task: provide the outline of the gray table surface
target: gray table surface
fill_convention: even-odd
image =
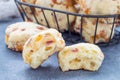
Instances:
[[[31,69],[28,65],[24,63],[22,58],[21,53],[12,51],[6,48],[5,41],[4,43],[5,30],[8,25],[12,23],[18,22],[19,21],[23,21],[20,19],[16,19],[6,22],[0,22],[0,80],[120,80],[120,43],[116,45],[102,48],[103,53],[104,51],[105,57],[105,58],[102,65],[98,71],[94,72],[87,71],[81,70],[65,72],[62,72],[59,67],[57,57],[56,59],[57,53],[56,54],[52,56],[42,64],[42,66],[35,70]]]

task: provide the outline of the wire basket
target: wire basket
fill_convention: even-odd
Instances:
[[[107,46],[113,44],[118,44],[120,41],[120,29],[117,29],[120,27],[116,27],[115,30],[114,37],[111,39],[114,28],[114,25],[115,27],[116,23],[120,23],[116,21],[118,17],[119,15],[120,17],[120,15],[116,14],[112,15],[89,15],[74,13],[62,11],[54,9],[44,7],[30,4],[22,2],[18,0],[15,0],[15,2],[23,19],[25,22],[25,18],[29,18],[24,8],[22,7],[25,6],[29,7],[31,11],[34,18],[38,24],[40,24],[39,21],[38,21],[33,9],[34,8],[41,9],[41,10],[43,14],[43,16],[45,20],[48,27],[49,27],[49,23],[48,22],[45,14],[45,10],[52,11],[54,14],[58,30],[59,31],[60,31],[59,29],[59,25],[56,15],[56,13],[61,13],[66,15],[67,17],[68,31],[62,32],[60,33],[62,33],[64,38],[66,41],[67,42],[73,44],[81,42],[86,42],[82,36],[83,28],[82,30],[83,24],[82,26],[83,22],[83,18],[92,18],[96,19],[96,23],[94,37],[93,43],[99,45],[100,46]],[[111,22],[112,27],[111,32],[109,36],[110,36],[108,42],[96,43],[95,43],[96,41],[96,36],[97,30],[99,23],[98,25],[98,20],[102,18],[112,18],[113,20],[112,24]],[[80,20],[81,24],[81,27],[79,35],[77,32],[77,34],[71,31],[70,28],[72,26],[69,21],[69,16],[73,15],[71,16],[81,17],[81,22]]]

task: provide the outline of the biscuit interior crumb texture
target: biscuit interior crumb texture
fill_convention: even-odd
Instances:
[[[75,70],[82,69],[87,70],[94,71],[98,70],[102,63],[104,58],[104,56],[102,52],[98,46],[92,44],[86,43],[81,43],[77,44],[70,46],[65,47],[58,55],[59,64],[63,72],[64,71]]]
[[[29,38],[27,42],[25,43],[22,55],[25,62],[31,66],[31,67],[35,69],[39,67],[45,60],[56,52],[60,51],[61,50],[65,47],[65,43],[62,37],[61,32],[60,34],[57,30],[53,29],[49,29],[47,30],[46,30],[33,36]]]

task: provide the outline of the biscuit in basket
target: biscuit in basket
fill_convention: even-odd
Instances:
[[[5,32],[6,33],[5,37],[5,41],[8,47],[9,48],[16,51],[22,51],[24,43],[29,39],[29,37],[33,36],[35,34],[47,29],[48,28],[46,28],[43,26],[30,22],[17,22],[19,23],[10,24],[12,25],[8,26]]]
[[[106,14],[116,14],[118,9],[117,8],[118,2],[120,1],[116,0],[73,0],[77,2],[78,5],[79,3],[81,10],[82,11],[86,14],[101,14],[99,15]]]
[[[55,13],[54,15],[54,12],[53,11],[45,10],[42,11],[42,10],[37,8],[36,11],[36,15],[39,22],[39,23],[45,25],[46,26],[50,25],[48,26],[52,28],[58,29],[58,25],[59,25],[60,32],[61,31],[68,30],[68,24],[67,15],[65,13],[55,12]],[[55,9],[63,11],[72,12],[76,12],[76,11],[72,4],[74,2],[71,0],[37,0],[36,3],[36,5],[46,7],[48,8]],[[71,15],[69,15],[69,21],[71,25],[72,23],[75,19],[75,16]],[[43,11],[44,11],[48,24],[47,24],[43,14]],[[58,23],[58,24],[57,26],[56,20]],[[56,15],[56,19],[55,17],[55,14],[57,14]]]
[[[37,22],[34,16],[35,12],[35,8],[31,7],[30,9],[30,6],[22,5],[23,8],[26,14],[25,17],[25,21],[30,22],[36,22],[37,24]],[[34,3],[38,0],[21,0],[21,2],[24,2],[30,4],[36,4]],[[23,12],[22,8],[21,9]]]
[[[80,5],[80,9],[79,13],[83,14],[98,15],[104,15],[117,14],[118,12],[118,4],[117,0],[74,0]],[[99,22],[102,23],[112,23],[113,22],[113,18],[100,18]]]
[[[97,46],[93,44],[85,43],[78,43],[80,44],[76,44],[71,46],[66,46],[63,50],[59,52],[58,57],[59,64],[63,72],[64,71],[75,70],[82,69],[86,70],[95,71],[99,69],[104,59],[104,55],[100,48]]]
[[[65,47],[65,42],[62,37],[61,35],[62,34],[57,31],[58,30],[53,29],[49,29],[47,30],[46,30],[31,37],[29,39],[25,44],[24,46],[23,53],[22,55],[25,62],[25,63],[29,64],[32,68],[36,69],[37,68],[47,59],[56,52],[59,51]]]
[[[82,30],[82,36],[85,40],[86,41],[92,43],[94,43],[94,39],[95,39],[95,43],[105,42],[109,42],[109,40],[113,38],[114,34],[114,30],[115,26],[113,27],[113,25],[112,24],[102,23],[99,22],[97,27],[97,31],[96,28],[96,20],[94,19],[83,19]],[[75,24],[74,28],[77,33],[80,33],[81,31],[81,27],[80,18],[79,17],[77,18],[78,20],[76,23],[78,24]],[[96,32],[96,38],[95,35],[95,30]],[[112,26],[113,28],[113,29],[112,31]]]
[[[114,32],[114,27],[113,30],[112,29],[114,17],[110,18],[99,18],[98,23],[96,38],[95,37],[96,19],[97,20],[96,18],[91,18],[91,17],[89,18],[85,17],[83,18],[82,31],[82,35],[87,42],[94,43],[94,39],[95,41],[95,43],[103,42],[107,42],[111,39],[113,38]],[[80,3],[80,8],[81,8],[79,12],[80,14],[84,14],[88,15],[86,14],[95,15],[102,15],[117,14],[117,1],[113,0],[115,1],[111,0],[87,0],[88,1],[84,0],[75,0],[79,5]],[[77,17],[77,19],[76,19],[74,28],[75,32],[81,33],[81,17]],[[110,39],[110,37],[112,31],[112,35]],[[106,4],[107,3],[109,4]]]

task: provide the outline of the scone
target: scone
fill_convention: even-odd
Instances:
[[[62,51],[59,52],[58,56],[59,64],[63,72],[64,71],[75,70],[82,69],[86,70],[95,71],[99,69],[104,59],[104,55],[100,48],[97,46],[93,44],[85,43],[80,43],[78,44],[77,44],[70,46],[65,47]]]
[[[63,13],[57,12],[56,11],[54,15],[54,12],[53,11],[45,10],[44,11],[47,21],[46,23],[46,21],[43,14],[42,10],[37,8],[36,11],[36,15],[39,23],[44,25],[47,26],[51,27],[52,28],[58,29],[58,25],[59,26],[59,30],[63,32],[64,30],[68,30],[68,24],[67,15]],[[75,13],[73,12],[77,12],[76,11],[72,4],[73,4],[73,1],[71,0],[37,0],[36,3],[36,5],[45,7],[59,10],[64,11],[71,12]],[[71,15],[69,15],[69,21],[71,25],[72,23],[73,21],[74,23],[75,17],[76,16]],[[56,19],[58,23],[58,24],[57,26]],[[56,18],[55,19],[55,14],[56,14]],[[48,25],[47,23],[48,21]]]
[[[56,52],[60,51],[61,50],[65,47],[65,42],[62,37],[61,35],[62,34],[57,31],[58,30],[53,29],[49,29],[47,30],[46,30],[33,36],[29,38],[29,41],[28,39],[26,43],[25,43],[22,55],[25,62],[25,63],[29,64],[32,68],[36,69],[37,68],[47,59]]]
[[[77,2],[78,5],[79,3],[80,7],[81,11],[82,11],[86,14],[95,14],[93,15],[98,14],[96,15],[100,14],[101,15],[108,14],[106,15],[111,14],[116,14],[118,9],[117,10],[118,0],[73,0]]]
[[[111,15],[109,14],[113,15],[111,14],[117,14],[118,12],[118,4],[117,0],[86,0],[88,1],[84,0],[77,0],[78,4],[80,5],[80,9],[79,13],[82,14],[98,15]],[[100,19],[99,22],[102,23],[112,23],[113,22],[113,18],[98,18]]]
[[[114,18],[99,18],[98,22],[98,26],[97,30],[96,39],[94,38],[95,36],[96,20],[98,19],[94,18],[88,17],[90,18],[84,17],[83,20],[82,28],[81,28],[81,21],[81,17],[77,17],[76,21],[75,22],[74,28],[75,32],[79,33],[83,33],[82,34],[83,38],[84,36],[85,41],[92,43],[94,43],[94,39],[95,41],[95,43],[106,42],[107,42],[111,39],[113,38],[114,32],[114,27],[112,30],[113,22]],[[117,14],[118,9],[117,6],[117,1],[113,0],[86,0],[88,1],[84,0],[75,0],[79,5],[80,3],[80,9],[79,13],[81,14],[92,15],[102,15]],[[110,36],[111,34],[112,31],[112,36]],[[81,29],[82,29],[82,32],[81,31]],[[114,26],[115,28],[115,25]]]
[[[80,5],[80,9],[79,13],[82,14],[99,15],[108,15],[112,14],[110,15],[114,14],[118,14],[118,4],[117,0],[75,0],[77,3],[78,4]],[[106,18],[98,18],[100,19],[99,22],[102,23],[112,23],[113,22],[113,18],[108,18],[110,17]]]
[[[114,27],[113,26],[112,24],[105,23],[101,23],[99,22],[97,27],[97,31],[96,28],[96,20],[95,19],[85,18],[87,19],[83,19],[82,30],[82,36],[84,39],[86,41],[90,43],[95,43],[105,42],[109,42],[109,40],[113,38],[114,34],[115,24]],[[79,17],[76,19],[79,19],[75,22],[78,24],[75,24],[74,28],[77,33],[80,33],[81,31],[81,27],[80,18]],[[95,29],[96,31],[96,37],[95,34]],[[112,26],[113,28],[112,30]],[[94,41],[95,39],[95,42]]]
[[[120,0],[73,0],[80,6],[80,10],[79,13],[82,14],[98,15],[109,15],[120,14]],[[98,18],[101,20],[98,22],[103,23],[107,23],[105,22],[109,23],[112,23],[113,22],[113,18]]]
[[[12,25],[8,26],[5,32],[6,33],[5,37],[5,41],[8,47],[9,48],[16,51],[22,51],[23,50],[23,46],[24,44],[29,38],[30,37],[42,31],[47,29],[46,27],[30,22],[17,22],[19,23],[10,24]]]

